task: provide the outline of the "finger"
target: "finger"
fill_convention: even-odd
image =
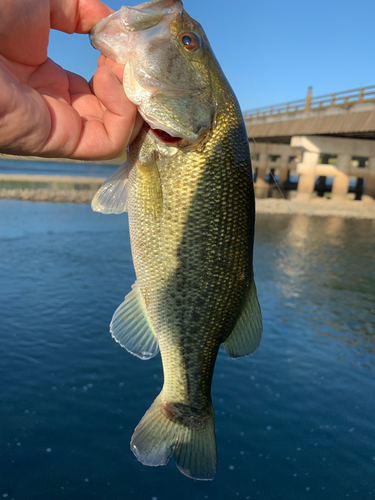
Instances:
[[[119,156],[125,151],[129,142],[132,138],[135,131],[135,124],[137,124],[137,129],[139,132],[140,124],[140,120],[136,122],[137,116],[137,109],[135,105],[128,100],[122,86],[108,66],[103,66],[96,71],[92,82],[95,95],[105,109],[100,120],[94,119],[92,115],[87,117],[89,119],[83,121],[81,139],[73,153],[75,157],[79,158],[94,159],[104,159]],[[79,103],[71,103],[74,107],[82,105],[82,101]]]
[[[112,71],[120,82],[122,84],[123,81],[124,65],[118,64],[113,61],[107,57],[103,56],[103,65],[106,65],[108,62]],[[139,133],[143,125],[144,121],[140,114],[137,112],[134,126],[133,131],[128,142],[128,145],[132,143]],[[94,93],[93,85],[93,81],[94,77],[90,81],[90,87],[92,92]],[[122,89],[123,93],[125,91]]]
[[[43,99],[39,93],[31,88],[26,86],[18,81],[16,77],[0,66],[0,108],[1,112],[0,141],[0,151],[11,154],[32,155],[43,145],[49,135],[51,127],[51,122],[50,115]]]
[[[116,64],[117,64],[115,60],[110,59],[102,54],[101,55],[99,58],[100,60],[100,65],[98,59],[98,67],[106,65],[107,66],[112,67]]]
[[[123,83],[124,67],[125,69],[124,65],[120,64],[116,64],[111,67],[112,71],[115,75],[121,84]]]
[[[109,67],[105,66],[96,71],[93,80],[93,86],[94,94],[106,109],[107,111],[103,117],[104,121],[109,120],[108,125],[111,125],[111,119],[115,121],[120,120],[124,124],[130,123],[134,124],[136,117],[137,109],[135,105],[129,101],[122,86]],[[116,135],[116,131],[112,130],[110,134],[114,137]],[[118,131],[119,138],[125,134],[121,131]],[[128,133],[130,138],[133,126]],[[124,128],[129,129],[129,127]]]
[[[100,67],[106,65],[110,67],[118,77],[119,81],[122,82],[123,76],[124,65],[119,64],[115,61],[109,58],[102,54],[101,54],[98,59],[98,67]],[[114,69],[115,66],[120,66],[120,68],[116,68]]]
[[[78,94],[92,94],[91,89],[89,84],[84,78],[79,75],[76,74],[69,71],[65,71],[66,74],[68,78],[69,86],[69,92],[71,96]]]
[[[97,66],[99,67],[105,65],[107,57],[102,54],[101,53],[98,59]]]
[[[144,122],[144,120],[138,112],[137,113],[136,120],[134,126],[132,134],[129,140],[129,145],[133,142],[138,135],[141,129]]]
[[[84,121],[91,120],[97,120],[102,121],[103,115],[106,109],[102,103],[98,99],[94,94],[89,94],[83,93],[72,96],[71,100],[71,104],[74,110],[82,117]]]
[[[97,22],[114,12],[113,10],[99,0],[51,0],[51,28],[68,33],[88,33]]]
[[[107,57],[106,56],[105,65],[106,65],[112,68],[114,66],[117,64],[116,61],[113,60]]]
[[[47,56],[47,50],[50,25],[49,0],[40,0],[36,2],[21,0],[12,0],[10,1],[0,1],[0,50],[2,55],[15,62],[32,66],[40,64],[44,62]]]
[[[107,66],[109,66],[118,79],[120,83],[123,83],[124,65],[116,63],[116,62],[108,58],[102,54],[99,56],[98,63],[98,67]],[[90,79],[90,86],[92,90],[92,83]]]

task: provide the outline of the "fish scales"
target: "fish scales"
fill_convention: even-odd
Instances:
[[[159,343],[164,366],[165,381],[163,392],[166,401],[183,402],[188,405],[207,405],[210,400],[210,390],[213,368],[218,348],[233,328],[232,321],[241,305],[241,299],[252,278],[251,260],[252,246],[252,216],[250,164],[245,168],[238,169],[234,162],[231,143],[228,139],[228,129],[238,128],[237,117],[233,113],[225,115],[228,107],[223,110],[224,117],[219,119],[213,135],[202,153],[192,155],[181,153],[160,167],[160,177],[164,193],[173,192],[173,196],[165,197],[163,212],[156,221],[151,210],[144,206],[143,191],[129,198],[129,221],[133,258],[139,285],[143,295],[149,297],[151,314],[157,331],[161,332]],[[168,355],[172,345],[174,356]],[[202,357],[202,347],[206,353]]]
[[[138,13],[135,32],[142,26],[141,32],[158,26],[156,40],[150,51],[143,46],[139,54],[150,53],[153,71],[152,82],[156,80],[155,60],[158,56],[157,46],[162,28],[172,41],[162,53],[160,78],[168,82],[160,107],[155,101],[151,107],[152,98],[160,100],[160,88],[153,94],[138,84],[145,74],[145,69],[135,79],[136,67],[117,55],[118,62],[125,62],[124,87],[129,97],[139,105],[139,109],[149,126],[145,126],[129,150],[127,163],[103,185],[93,201],[93,208],[106,213],[128,211],[132,253],[137,279],[136,284],[116,311],[111,324],[111,331],[116,340],[132,353],[142,358],[152,357],[160,349],[164,375],[163,389],[137,427],[132,438],[131,447],[138,459],[146,465],[164,465],[173,454],[178,467],[185,475],[198,479],[213,479],[216,468],[216,444],[214,432],[214,417],[211,396],[211,385],[217,353],[222,342],[231,357],[249,355],[259,344],[261,332],[261,318],[253,277],[254,193],[247,135],[238,103],[212,52],[201,27],[184,12],[180,1],[155,0],[136,7],[138,12],[144,12],[144,23]],[[190,67],[185,73],[192,76],[195,84],[176,78],[185,94],[170,90],[176,79],[170,72],[175,66],[185,35],[190,45],[195,36],[208,55],[204,60],[202,89],[197,89],[199,78]],[[131,8],[121,13],[122,24],[134,26]],[[104,22],[91,37],[99,49]],[[199,108],[191,104],[193,94],[199,98]],[[201,107],[207,87],[211,93]],[[116,13],[106,29],[113,29]],[[156,12],[157,19],[150,17],[150,9]],[[168,70],[168,79],[163,77],[162,69]],[[186,131],[180,124],[185,120],[187,124]],[[105,40],[105,49],[109,45],[108,36]],[[148,34],[147,43],[153,38]]]

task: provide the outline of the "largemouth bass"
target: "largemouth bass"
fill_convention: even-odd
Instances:
[[[248,141],[239,104],[214,55],[202,27],[185,12],[180,0],[155,0],[132,7],[124,7],[96,25],[90,34],[92,44],[107,56],[125,65],[124,88],[129,99],[137,105],[145,123],[135,142],[129,147],[127,162],[103,184],[92,202],[93,210],[104,213],[128,212],[132,253],[137,279],[131,291],[115,312],[110,327],[113,337],[132,354],[146,360],[161,352],[164,375],[163,389],[135,429],[131,442],[131,450],[144,465],[165,465],[173,454],[179,470],[188,477],[204,480],[214,479],[217,458],[213,408],[210,393],[215,362],[221,343],[232,358],[250,355],[259,346],[262,329],[261,314],[253,278],[254,193]]]

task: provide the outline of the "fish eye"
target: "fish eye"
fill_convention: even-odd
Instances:
[[[190,32],[186,32],[181,34],[179,38],[180,42],[181,45],[188,51],[192,52],[196,50],[199,46],[199,40],[197,36],[193,33]]]

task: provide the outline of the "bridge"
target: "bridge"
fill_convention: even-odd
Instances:
[[[337,199],[346,199],[351,185],[354,199],[361,199],[363,194],[375,198],[375,85],[366,87],[319,96],[313,96],[311,86],[305,99],[245,111],[244,116],[256,179],[255,188],[257,197],[268,196],[275,176],[281,188],[291,186],[290,178],[294,175],[297,180],[297,197],[307,199],[315,194],[322,195],[328,190],[332,192],[331,197]]]

